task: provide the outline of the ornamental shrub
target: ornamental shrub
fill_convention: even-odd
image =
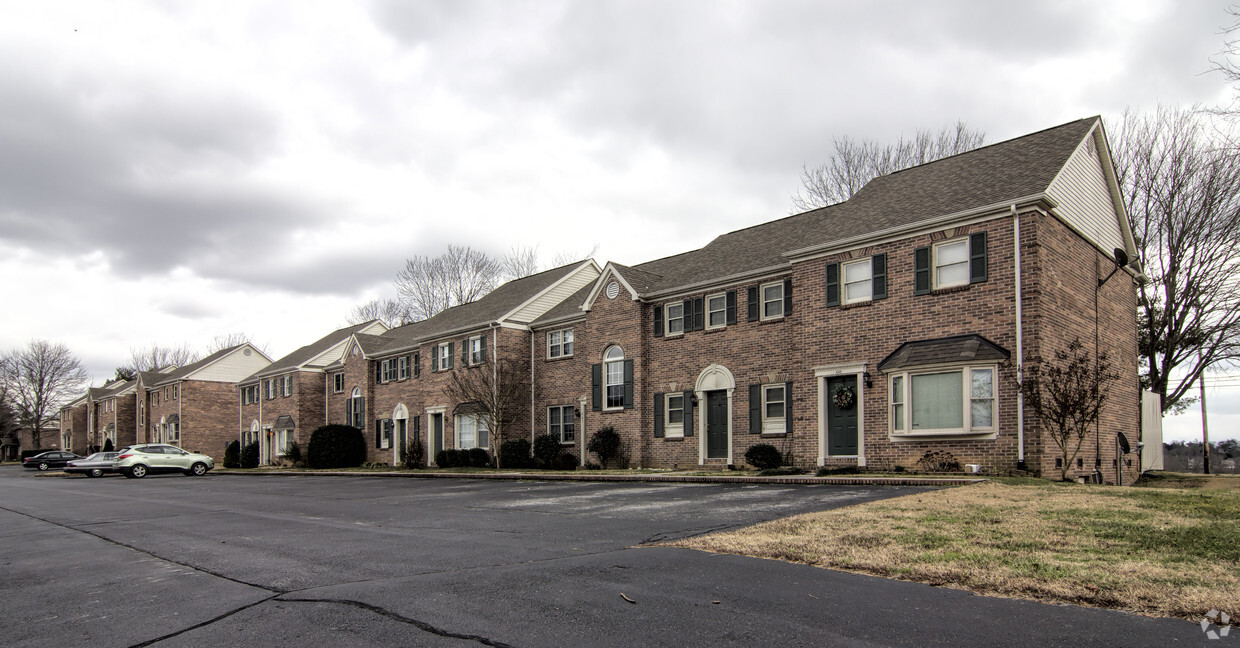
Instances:
[[[481,468],[489,467],[491,464],[491,458],[489,452],[481,447],[468,450],[468,465],[472,467]]]
[[[569,452],[562,452],[557,459],[555,468],[559,470],[575,470],[578,465],[578,460],[577,456]]]
[[[361,466],[366,460],[366,443],[362,431],[352,426],[334,424],[319,427],[312,432],[306,455],[307,465],[312,468],[344,468]]]
[[[242,448],[240,456],[240,468],[254,468],[258,467],[260,459],[259,443],[253,441]]]
[[[111,439],[110,438],[105,440],[105,443],[101,451],[104,452],[112,452],[116,450]]]
[[[557,459],[561,452],[561,445],[558,439],[554,436],[550,434],[543,434],[535,437],[533,448],[534,457],[537,461],[537,466],[542,468],[549,469],[555,468]]]
[[[283,457],[293,465],[298,465],[302,463],[303,459],[303,455],[300,446],[297,444],[291,442],[285,447]]]
[[[223,466],[226,468],[240,468],[240,445],[239,441],[235,440],[227,444],[223,459]]]
[[[777,468],[783,463],[783,458],[779,450],[772,445],[768,444],[756,444],[748,448],[745,454],[746,463],[760,470],[765,470]]]
[[[593,434],[588,443],[587,450],[597,455],[603,468],[607,467],[609,461],[617,457],[621,448],[621,438],[613,426],[608,425],[601,428]]]
[[[454,451],[445,449],[436,453],[434,461],[438,468],[449,468],[454,466],[455,455]]]
[[[406,444],[400,455],[400,460],[403,467],[407,469],[423,467],[425,456],[425,449],[420,439],[414,438]]]
[[[504,441],[499,450],[500,467],[503,469],[520,469],[529,467],[531,446],[529,440],[524,438],[518,438]]]

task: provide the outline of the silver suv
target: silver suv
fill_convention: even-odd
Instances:
[[[166,472],[180,472],[188,476],[202,476],[215,466],[213,459],[206,455],[189,452],[174,446],[163,444],[142,444],[123,449],[119,452],[113,469],[129,478],[142,478],[148,474]]]

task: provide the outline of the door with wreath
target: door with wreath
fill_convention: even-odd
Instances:
[[[827,419],[828,454],[832,456],[856,456],[858,451],[858,424],[857,381],[856,376],[838,376],[827,379],[828,414]]]

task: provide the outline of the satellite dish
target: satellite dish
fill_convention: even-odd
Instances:
[[[1128,256],[1124,250],[1120,248],[1114,248],[1114,257],[1116,265],[1122,267],[1129,264],[1129,260]]]
[[[1126,437],[1123,433],[1117,433],[1117,440],[1120,448],[1123,454],[1127,454],[1131,452],[1131,447],[1129,442]]]

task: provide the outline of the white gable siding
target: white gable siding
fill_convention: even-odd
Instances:
[[[388,331],[388,327],[380,321],[375,321],[366,327],[356,332],[363,334],[376,335],[380,335]]]
[[[1116,248],[1125,248],[1121,227],[1097,152],[1093,133],[1080,144],[1046,192],[1058,204],[1057,211],[1071,226],[1102,250],[1108,252]]]
[[[531,322],[597,279],[600,273],[597,267],[593,264],[587,264],[542,294],[512,313],[508,319],[518,322]]]
[[[270,364],[270,360],[257,351],[245,347],[237,349],[212,363],[188,375],[184,379],[223,382],[237,382],[264,368]],[[250,355],[245,355],[244,350],[250,350]]]
[[[313,367],[324,367],[340,361],[344,356],[345,347],[352,339],[352,337],[348,337],[341,340],[327,349],[304,363],[304,366]]]

